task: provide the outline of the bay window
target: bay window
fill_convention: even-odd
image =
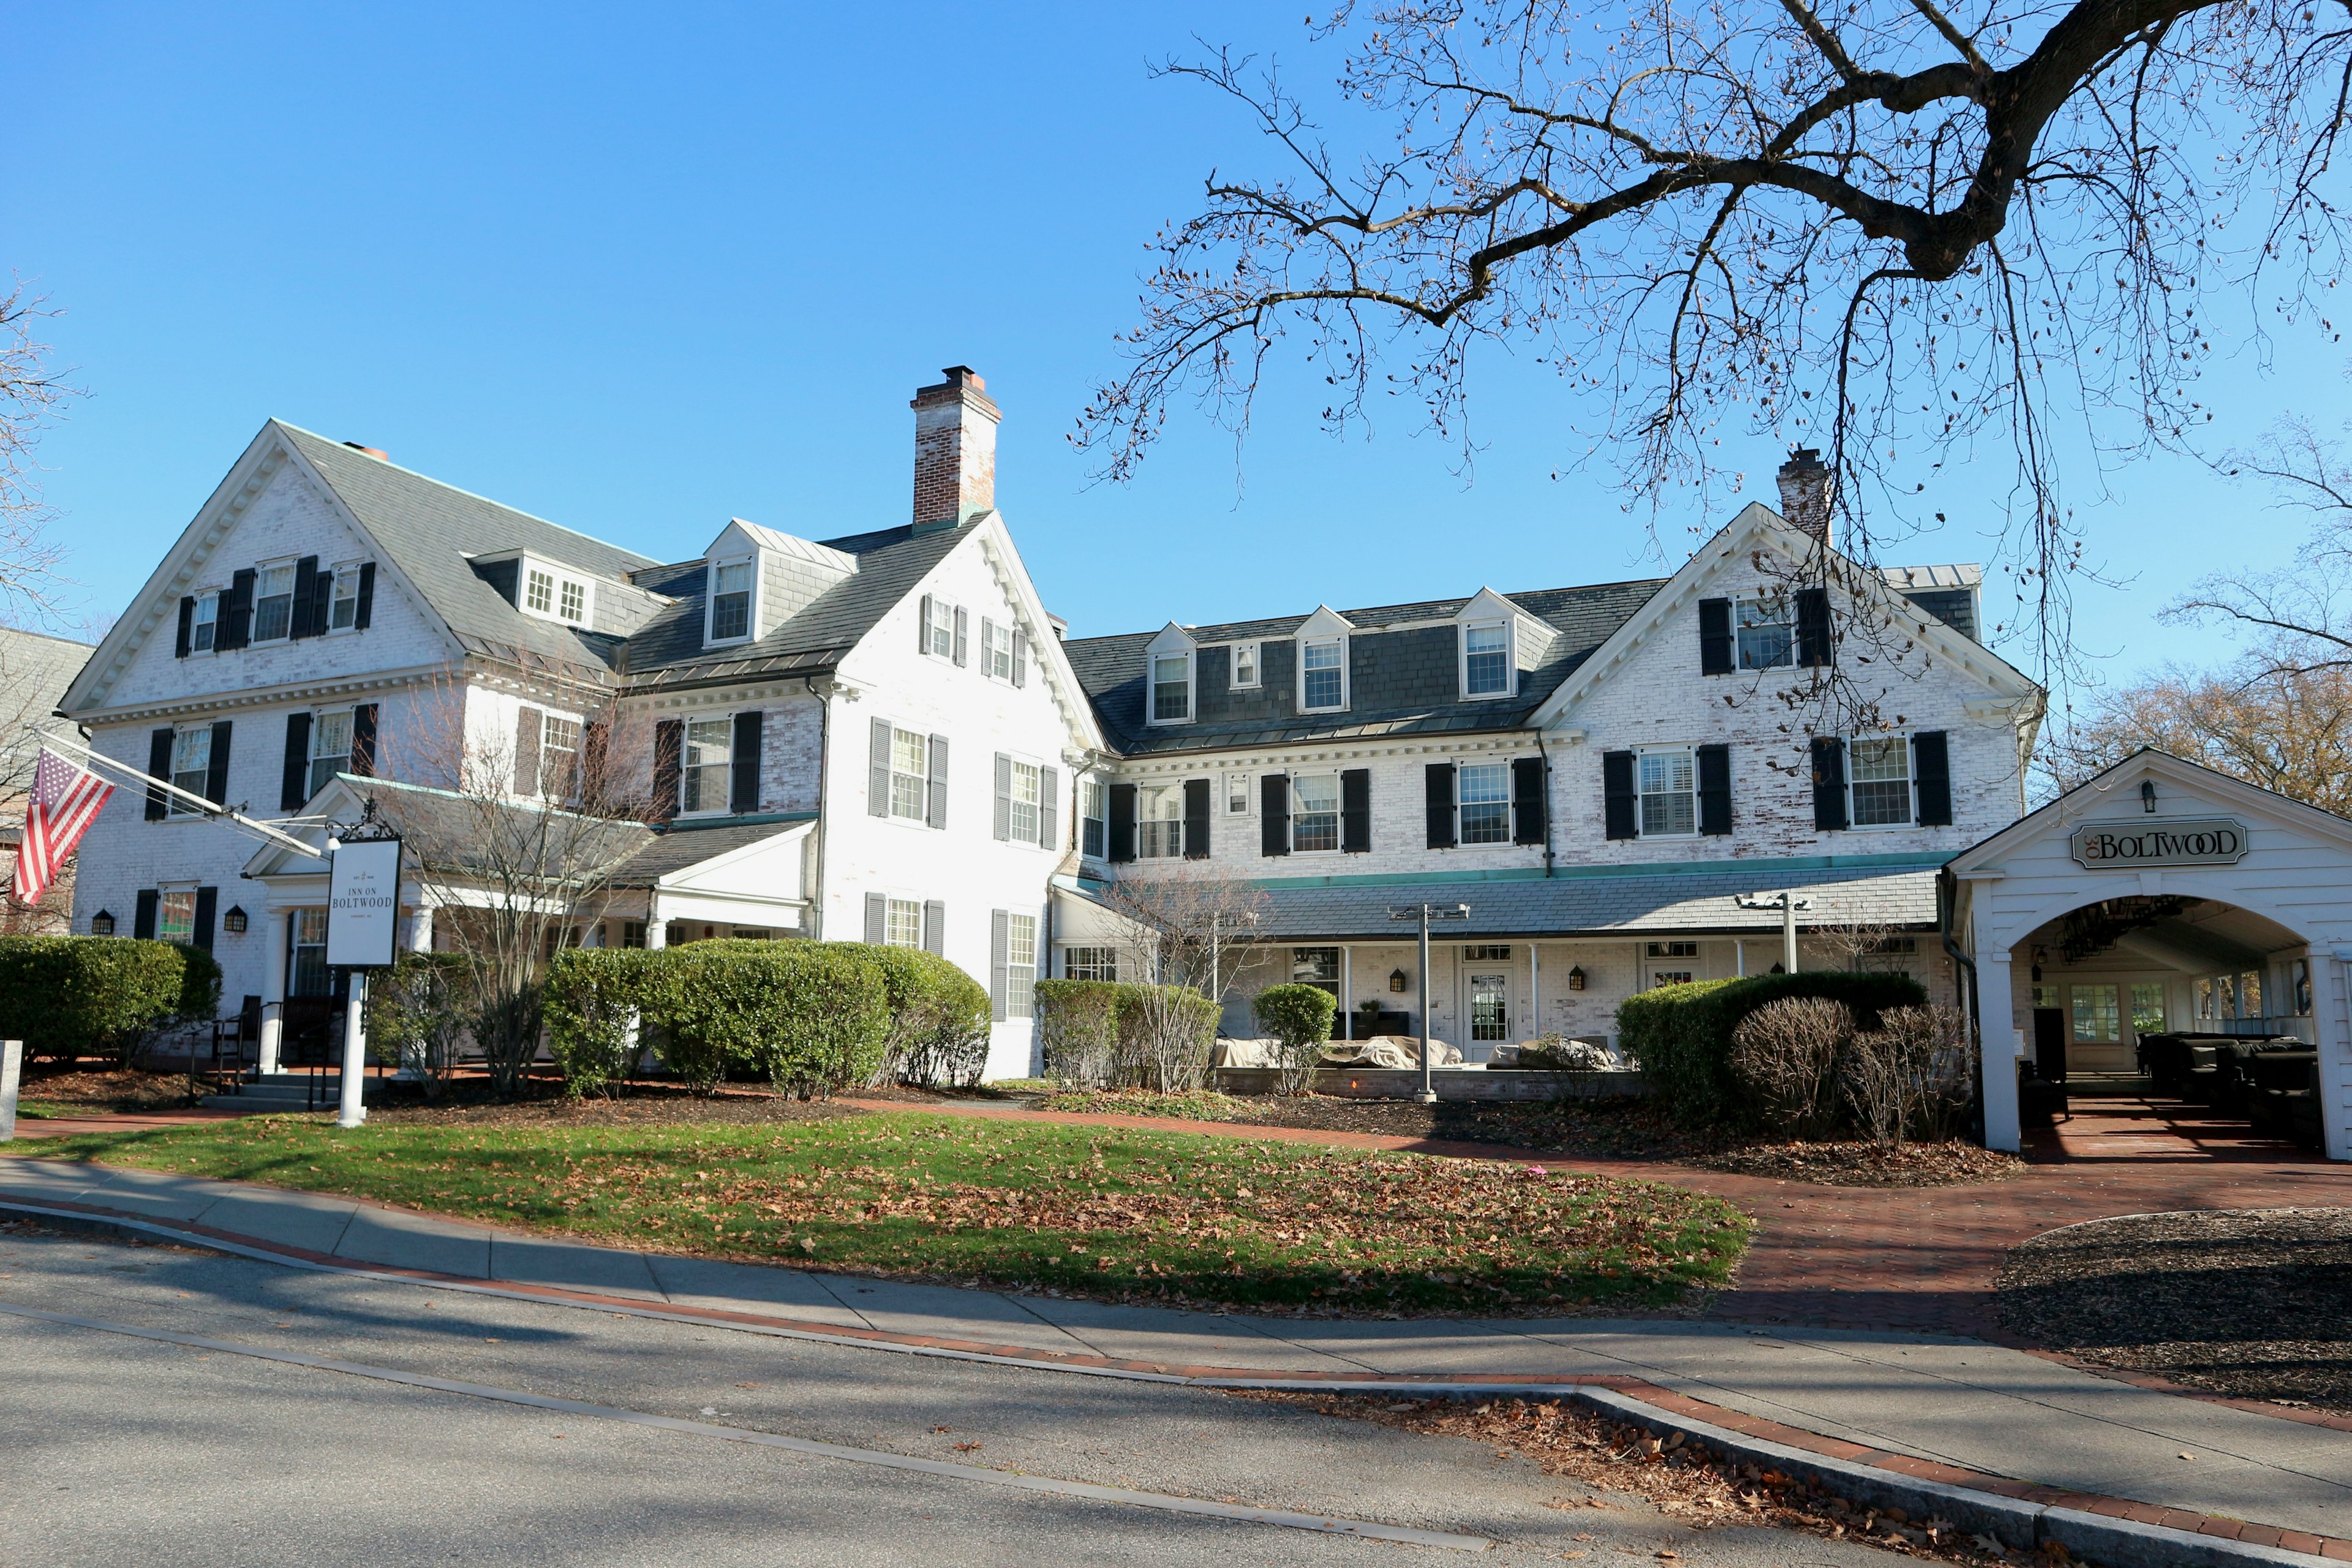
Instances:
[[[1688,750],[1643,752],[1638,755],[1639,830],[1642,837],[1690,836],[1696,832],[1696,772],[1693,752]]]

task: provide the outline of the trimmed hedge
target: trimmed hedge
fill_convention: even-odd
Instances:
[[[812,1099],[870,1081],[881,1063],[890,1022],[886,975],[859,944],[728,940],[699,942],[666,952],[653,967],[658,981],[648,988],[647,1011],[665,1034],[665,1059],[692,1081],[715,1082],[709,1067],[742,1066],[763,1074],[780,1093]]]
[[[958,966],[940,956],[911,948],[858,943],[830,944],[863,955],[882,972],[889,1019],[878,1079],[922,1087],[977,1085],[985,1068],[992,1021],[992,1002],[987,990]]]
[[[1121,983],[1049,980],[1036,982],[1036,1005],[1048,1075],[1072,1082],[1182,1092],[1204,1080],[1222,1009],[1190,987],[1148,985]]]
[[[1064,979],[1038,979],[1034,993],[1046,1078],[1065,1082],[1097,1086],[1109,1084],[1116,1076],[1120,986],[1117,983]]]
[[[1764,1005],[1788,997],[1825,997],[1846,1005],[1864,1029],[1878,1027],[1878,1015],[1887,1008],[1925,1005],[1927,995],[1918,981],[1906,974],[1819,970],[1662,986],[1624,999],[1617,1010],[1620,1046],[1641,1066],[1651,1096],[1684,1126],[1746,1129],[1756,1125],[1761,1113],[1755,1100],[1738,1081],[1730,1066],[1732,1034],[1743,1018]]]
[[[558,952],[548,972],[544,1016],[550,1051],[564,1073],[567,1094],[575,1099],[593,1093],[611,1094],[629,1075],[639,1047],[633,1042],[631,1026],[638,1016],[651,1013],[662,952],[642,949],[567,948]],[[707,1089],[716,1076],[696,1086]]]
[[[131,938],[26,935],[0,937],[0,1035],[24,1039],[27,1053],[43,1058],[101,1054],[129,1057],[145,1033],[176,1020],[208,1020],[217,1016],[223,971],[211,954],[192,946]]]

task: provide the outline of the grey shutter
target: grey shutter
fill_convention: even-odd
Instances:
[[[994,674],[992,664],[992,637],[993,621],[987,617],[982,617],[981,623],[981,637],[983,674],[992,678]]]
[[[1043,767],[1040,772],[1039,842],[1041,847],[1058,853],[1062,848],[1058,820],[1059,773],[1055,768]]]
[[[929,738],[928,781],[925,822],[931,828],[945,829],[948,818],[949,743],[947,737],[935,734]]]
[[[543,726],[543,710],[526,705],[519,708],[514,758],[514,790],[519,795],[530,796],[539,793],[541,767],[541,747]]]
[[[1108,786],[1108,859],[1114,863],[1131,863],[1136,858],[1136,822],[1137,785],[1115,783]]]
[[[1425,817],[1427,847],[1454,847],[1457,841],[1455,827],[1455,770],[1453,763],[1433,763],[1425,765]]]
[[[158,889],[141,889],[135,894],[134,937],[141,940],[153,940],[157,931],[160,895]]]
[[[1000,910],[992,912],[991,963],[990,991],[992,1018],[1000,1022],[1007,1018],[1006,1001],[1009,956],[1009,913]]]
[[[1006,753],[995,753],[994,758],[994,789],[993,837],[1000,841],[1010,841],[1012,837],[1012,760]]]
[[[1953,814],[1948,738],[1946,731],[1927,731],[1916,733],[1911,739],[1918,826],[1926,826],[1952,825]]]
[[[369,562],[360,566],[355,605],[353,630],[365,629],[371,626],[373,597],[376,567],[374,563]]]
[[[152,778],[169,779],[173,757],[173,731],[169,726],[152,731],[147,772]],[[144,816],[149,821],[163,820],[169,813],[169,797],[162,789],[151,785],[146,792]]]
[[[663,720],[656,722],[655,733],[655,751],[652,784],[654,815],[657,820],[667,821],[674,817],[677,809],[681,787],[683,721],[676,720]]]
[[[241,648],[249,646],[257,572],[253,569],[241,569],[233,574],[230,587],[218,612],[215,639],[215,648]]]
[[[1616,751],[1603,754],[1604,826],[1606,837],[1614,840],[1639,837],[1635,755],[1632,751]]]
[[[1696,748],[1698,817],[1698,830],[1702,836],[1727,836],[1732,832],[1733,817],[1730,753],[1727,744],[1706,744]]]
[[[1260,778],[1261,855],[1266,857],[1286,856],[1289,852],[1290,781],[1287,773],[1267,773]]]
[[[213,950],[217,908],[218,889],[215,887],[200,887],[196,893],[191,938],[191,945],[208,952]]]
[[[1815,737],[1811,742],[1811,771],[1816,831],[1833,831],[1846,828],[1849,825],[1845,795],[1845,749],[1843,740],[1833,737]]]
[[[887,720],[877,718],[871,720],[869,751],[868,816],[886,817],[890,815],[892,743],[892,726]]]
[[[731,737],[730,811],[738,815],[756,814],[760,808],[760,779],[762,750],[763,711],[755,710],[735,714]]]
[[[212,722],[209,763],[205,790],[206,798],[216,805],[226,805],[228,790],[228,777],[234,722],[226,719]]]
[[[923,950],[934,955],[943,956],[944,945],[944,902],[938,900],[927,900],[923,906],[921,936]]]
[[[1547,840],[1548,820],[1547,770],[1542,756],[1514,758],[1512,764],[1514,844],[1531,846],[1542,844]]]
[[[880,945],[885,942],[887,932],[887,900],[885,894],[870,892],[865,896],[865,921],[863,940],[869,945]]]
[[[289,639],[295,640],[312,636],[321,628],[314,624],[312,611],[317,587],[319,557],[313,555],[300,558],[296,564],[294,585],[289,613]]]
[[[1726,597],[1700,600],[1697,605],[1700,635],[1701,673],[1705,675],[1732,674],[1736,666],[1731,601]]]
[[[309,757],[312,716],[308,710],[288,715],[281,786],[280,810],[291,811],[299,809],[309,799]]]
[[[1341,773],[1341,847],[1343,853],[1363,854],[1370,851],[1370,769],[1349,769]]]
[[[1025,634],[1016,629],[1013,635],[1013,659],[1012,684],[1017,688],[1025,687],[1028,664],[1028,644]]]
[[[925,595],[920,599],[919,628],[919,652],[928,655],[933,651],[930,637],[934,602],[932,595]]]
[[[1805,667],[1824,667],[1834,663],[1832,625],[1827,590],[1822,587],[1805,587],[1796,593],[1796,622],[1797,664]]]
[[[1211,854],[1212,782],[1205,778],[1187,779],[1183,784],[1184,838],[1184,858],[1191,859],[1206,859]]]
[[[352,748],[347,770],[355,776],[375,777],[379,707],[373,703],[356,704],[352,711]]]
[[[191,654],[193,626],[196,602],[194,596],[184,596],[180,603],[175,647],[175,657],[185,658]]]
[[[966,610],[959,605],[953,612],[953,663],[960,668],[968,666],[968,637],[969,617]]]

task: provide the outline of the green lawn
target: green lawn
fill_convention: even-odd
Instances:
[[[897,1112],[788,1123],[471,1127],[383,1121],[346,1134],[318,1120],[256,1118],[159,1131],[41,1141],[37,1153],[362,1196],[427,1210],[652,1249],[1176,1302],[1412,1312],[1671,1304],[1691,1286],[1721,1285],[1748,1241],[1751,1221],[1728,1203],[1664,1185],[1564,1173],[1544,1167],[1323,1149],[1295,1143],[1063,1124],[1025,1124]]]

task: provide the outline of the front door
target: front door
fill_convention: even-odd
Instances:
[[[1470,975],[1471,1039],[1479,1042],[1500,1042],[1509,1039],[1508,1011],[1509,976],[1502,973]]]
[[[2067,1017],[2063,1010],[2053,1007],[2035,1008],[2033,1015],[2034,1028],[2035,1067],[2038,1075],[2046,1081],[2062,1084],[2066,1081]]]

